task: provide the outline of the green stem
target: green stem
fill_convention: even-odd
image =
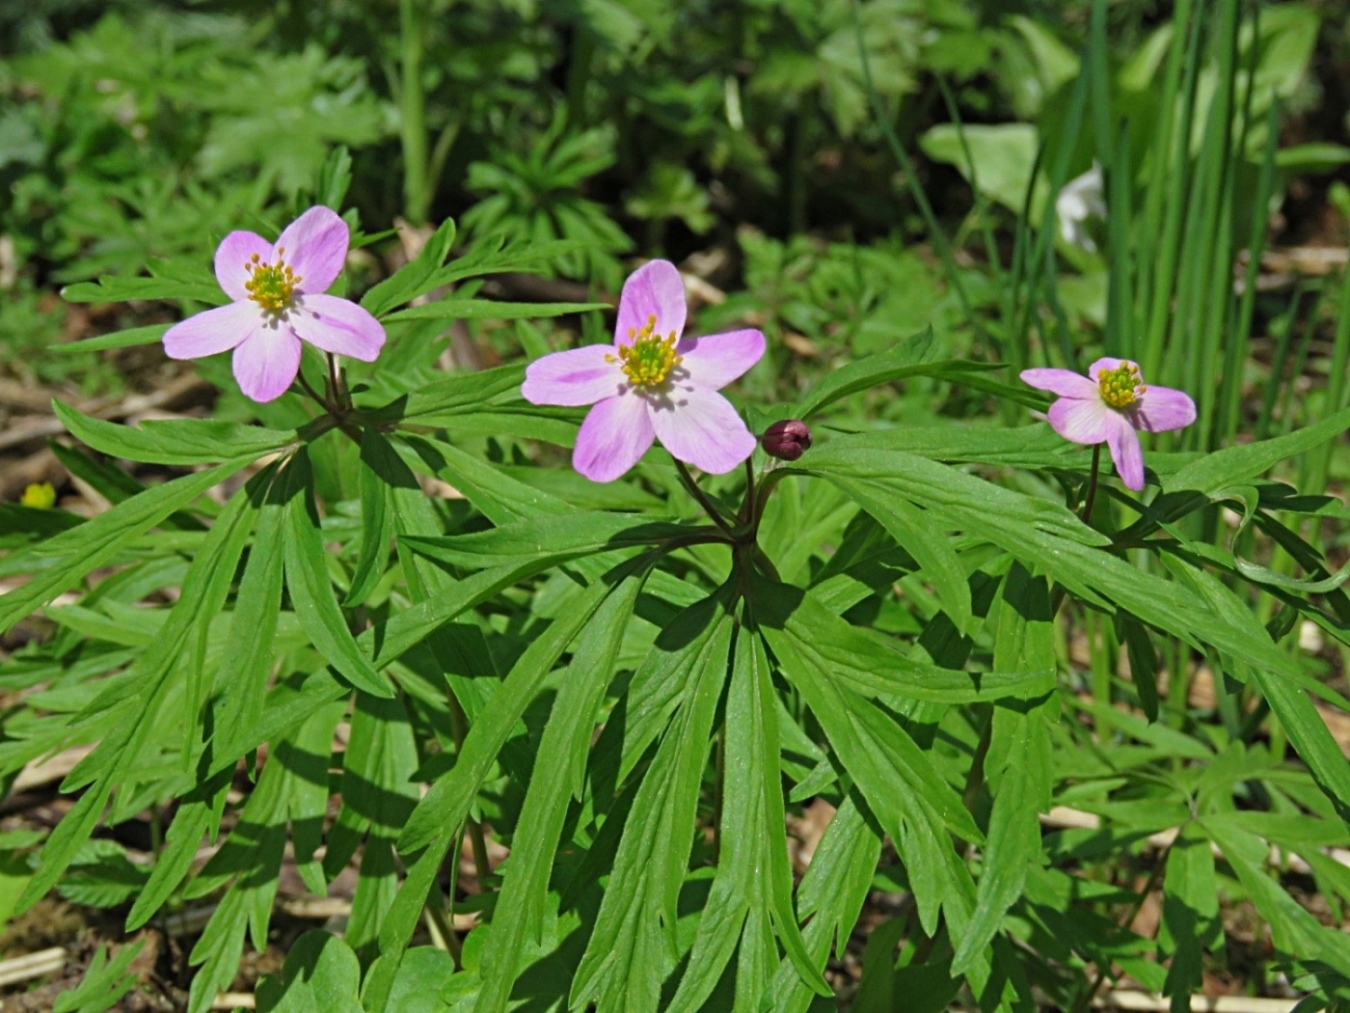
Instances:
[[[1346,404],[1346,375],[1350,366],[1350,267],[1344,274],[1342,293],[1335,327],[1333,348],[1323,410],[1324,416],[1337,412]],[[1309,473],[1306,488],[1324,490],[1335,446],[1335,441],[1327,441],[1325,445],[1309,456]],[[1291,375],[1290,388],[1292,389],[1299,374]],[[1315,527],[1316,523],[1315,517],[1312,522]]]
[[[328,396],[322,395],[309,383],[302,371],[298,372],[296,380],[300,386],[322,409],[325,415],[313,421],[316,425],[326,420],[324,427],[316,429],[311,435],[311,439],[330,428],[335,427],[359,444],[362,438],[361,427],[350,417],[351,411],[350,399],[345,398],[334,355],[329,354],[328,359],[328,373],[326,379],[328,390]]]
[[[332,404],[345,408],[341,378],[336,357],[333,353],[326,353],[328,372],[329,393]]]
[[[400,94],[400,136],[404,159],[404,213],[413,225],[424,224],[430,204],[428,139],[425,121],[425,96],[422,83],[423,37],[424,19],[419,0],[400,0],[401,85]]]
[[[574,30],[567,83],[568,124],[578,129],[584,126],[587,120],[585,100],[587,87],[589,83],[596,45],[595,35],[590,29],[580,24]]]
[[[1081,518],[1084,523],[1090,525],[1098,485],[1101,448],[1102,444],[1093,444],[1093,452],[1089,482]]]
[[[993,714],[992,709],[988,714],[982,728],[972,758],[971,766],[962,795],[962,800],[966,809],[973,814],[984,783],[985,759],[991,746],[993,729]]]
[[[1119,924],[1126,928],[1132,924],[1150,895],[1156,888],[1164,870],[1171,846],[1169,845],[1159,857],[1143,890],[1127,915]],[[1107,967],[1100,970],[1090,987],[1078,998],[1072,1009],[1072,1013],[1085,1013],[1108,976],[1110,966],[1109,961]]]
[[[150,807],[151,818],[149,822],[152,849],[151,853],[158,858],[162,855],[163,847],[163,834],[160,823],[161,815],[160,806],[156,803],[152,803]]]
[[[725,532],[728,536],[732,536],[732,529],[718,509],[699,487],[685,464],[680,460],[673,458],[677,472],[682,483],[708,514],[715,524]]]
[[[470,818],[466,820],[466,832],[470,838],[476,873],[480,884],[480,891],[486,890],[484,883],[487,877],[491,876],[492,871],[481,823]]]
[[[755,477],[751,459],[747,458],[745,462],[746,479],[747,485],[742,509],[738,517],[741,524],[748,524],[754,519],[755,505]]]
[[[481,825],[471,818],[466,820],[465,829],[470,838],[477,875],[481,885],[482,881],[492,873]],[[452,692],[448,696],[452,737],[455,743],[457,755],[461,752],[468,730],[467,718],[458,700]],[[458,864],[458,851],[451,859]]]
[[[952,252],[950,242],[935,215],[919,180],[915,167],[896,134],[885,106],[875,86],[865,43],[860,3],[854,3],[853,8],[855,33],[864,84],[876,122],[904,174],[907,187],[924,220],[932,243],[943,263],[948,280],[956,294],[965,315],[975,331],[987,337],[987,330],[982,319],[976,314],[964,286]]]
[[[317,392],[304,376],[303,371],[297,373],[297,380],[306,392],[330,415],[335,415],[333,407],[328,400]]]
[[[453,907],[446,911],[442,911],[439,907],[430,903],[424,907],[424,913],[429,923],[429,927],[434,927],[435,932],[444,942],[446,951],[450,954],[456,971],[462,970],[462,946],[455,932],[453,921]]]
[[[759,486],[753,514],[751,519],[752,533],[757,535],[762,518],[772,491],[780,481],[794,474],[803,474],[801,472],[783,468],[777,468],[768,472]]]

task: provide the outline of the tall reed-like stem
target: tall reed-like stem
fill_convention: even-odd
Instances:
[[[976,314],[956,264],[949,239],[936,217],[920,182],[913,162],[909,157],[894,130],[888,113],[874,83],[865,40],[860,4],[853,4],[854,25],[864,85],[877,125],[903,172],[908,189],[925,222],[931,242],[942,261],[947,279],[973,329],[988,337],[984,321]]]
[[[469,817],[466,821],[465,828],[471,843],[476,872],[480,882],[492,873],[481,824]],[[464,741],[468,733],[468,719],[454,694],[448,694],[449,712],[452,736],[454,740],[457,754],[462,751]],[[451,859],[457,863],[459,859],[458,852]]]
[[[597,41],[594,31],[581,23],[574,28],[566,87],[569,125],[577,129],[583,128],[587,121],[586,92],[592,76],[592,65],[594,61]]]
[[[430,162],[425,112],[425,95],[423,89],[423,68],[425,15],[421,0],[400,0],[400,139],[403,151],[404,171],[404,214],[413,225],[424,224],[431,202]]]

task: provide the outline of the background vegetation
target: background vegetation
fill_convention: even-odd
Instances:
[[[43,0],[0,10],[0,498],[14,502],[30,483],[53,482],[60,507],[43,526],[13,508],[0,516],[1,581],[35,573],[30,545],[178,474],[184,462],[62,437],[53,396],[100,420],[203,416],[293,430],[311,418],[292,398],[257,407],[236,392],[226,362],[171,363],[156,342],[165,325],[198,308],[209,251],[232,228],[274,229],[317,200],[356,214],[346,286],[362,295],[409,263],[468,264],[417,298],[555,305],[404,320],[397,349],[355,379],[386,395],[607,336],[606,318],[557,305],[611,300],[637,260],[664,255],[687,271],[699,332],[760,326],[771,351],[739,385],[743,401],[775,418],[845,364],[907,348],[918,358],[976,362],[958,377],[935,369],[843,397],[816,423],[824,435],[905,427],[1000,433],[1046,403],[1015,380],[1026,365],[1085,366],[1103,353],[1138,359],[1147,380],[1193,393],[1198,424],[1152,444],[1148,461],[1165,479],[1212,451],[1287,437],[1264,467],[1219,474],[1196,509],[1149,517],[1219,577],[1192,588],[1277,643],[1345,751],[1347,639],[1344,410],[1350,403],[1350,307],[1345,268],[1350,225],[1350,25],[1337,2],[944,0],[538,0],[205,2]],[[1055,813],[1035,851],[1046,867],[1007,899],[1008,935],[1035,956],[1010,1000],[1079,1009],[1118,978],[1149,991],[1344,997],[1334,941],[1350,893],[1344,815],[1322,796],[1243,662],[1212,643],[1198,648],[1165,625],[1075,606],[1056,627]],[[267,796],[244,763],[221,804],[234,848],[156,900],[170,905],[112,964],[93,963],[79,1009],[207,1006],[218,992],[252,987],[289,953],[339,980],[352,969],[311,937],[315,894],[346,900],[346,936],[367,971],[402,871],[393,846],[416,800],[411,782],[436,780],[463,743],[422,658],[405,677],[406,715],[370,697],[300,732],[328,762],[290,799]],[[97,945],[116,944],[178,821],[202,805],[165,771],[139,771],[40,906],[10,919],[47,890],[36,852],[71,804],[36,761],[95,741],[69,723],[154,632],[134,622],[175,602],[192,532],[217,518],[202,504],[171,519],[122,580],[97,583],[105,600],[24,616],[4,640],[1,766],[12,788],[0,837],[0,908],[7,956],[63,944],[70,965],[33,1008],[81,980]],[[902,995],[941,1009],[959,942],[936,934],[891,843],[870,859],[857,912],[829,910],[842,932],[828,975],[841,1004],[881,1011]],[[453,912],[422,934],[472,973],[501,883],[496,864],[512,841],[548,707],[537,702],[475,803],[474,822],[491,830],[442,886]],[[457,443],[524,488],[588,509],[662,511],[675,485],[653,467],[626,486],[601,489],[556,466],[569,419],[514,421],[506,409],[455,429]],[[822,911],[833,886],[804,878],[831,816],[864,821],[805,718],[803,739],[783,746],[799,916]],[[839,495],[810,496],[786,482],[774,535],[806,584],[838,576],[834,550],[876,539]],[[473,619],[503,673],[574,599],[558,570],[483,602]],[[929,651],[952,602],[913,558],[913,571],[848,604],[847,618]],[[992,706],[980,701],[896,721],[932,729],[932,755],[986,832],[997,788],[969,777]],[[350,448],[313,453],[335,582],[351,591],[360,565],[362,491]],[[538,1009],[564,997],[580,954],[566,950],[580,902],[558,889],[535,960]],[[969,458],[978,474],[1022,495],[1081,505],[1074,476],[1012,454]],[[469,499],[436,500],[437,534],[468,534],[518,518]],[[247,805],[292,836],[284,863],[249,865]],[[1260,816],[1231,824],[1215,861],[1200,830],[1158,840],[1207,806]],[[558,868],[610,848],[574,806]],[[1077,219],[1058,194],[1098,166],[1105,181],[1099,213]],[[980,665],[996,657],[999,608],[961,630]],[[675,572],[710,591],[719,565],[690,551]],[[375,814],[342,806],[364,776],[385,791]],[[625,645],[615,669],[631,673],[656,634],[654,625]],[[683,915],[696,911],[709,856],[696,851]],[[1104,527],[1130,532],[1125,500],[1106,495]],[[958,545],[978,604],[979,538]],[[471,985],[452,985],[434,1010],[472,1002]],[[446,968],[423,952],[408,964],[435,981]],[[203,898],[220,902],[207,928],[189,917]],[[375,600],[406,593],[393,566]],[[714,811],[717,779],[709,766],[702,816]],[[329,831],[319,860],[305,820]],[[238,964],[246,926],[260,959]],[[1269,867],[1269,844],[1300,858]],[[725,981],[707,1008],[731,1008]]]

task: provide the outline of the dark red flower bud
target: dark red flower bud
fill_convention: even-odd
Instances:
[[[761,443],[766,453],[773,457],[787,461],[796,461],[811,446],[812,438],[810,428],[803,422],[795,419],[779,421],[769,426],[761,438]]]

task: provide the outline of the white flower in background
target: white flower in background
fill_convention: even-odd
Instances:
[[[1106,219],[1107,209],[1104,199],[1104,185],[1100,163],[1094,161],[1092,169],[1068,182],[1061,190],[1056,200],[1056,209],[1061,235],[1064,241],[1092,253],[1097,252],[1097,247],[1085,225],[1090,218]]]

